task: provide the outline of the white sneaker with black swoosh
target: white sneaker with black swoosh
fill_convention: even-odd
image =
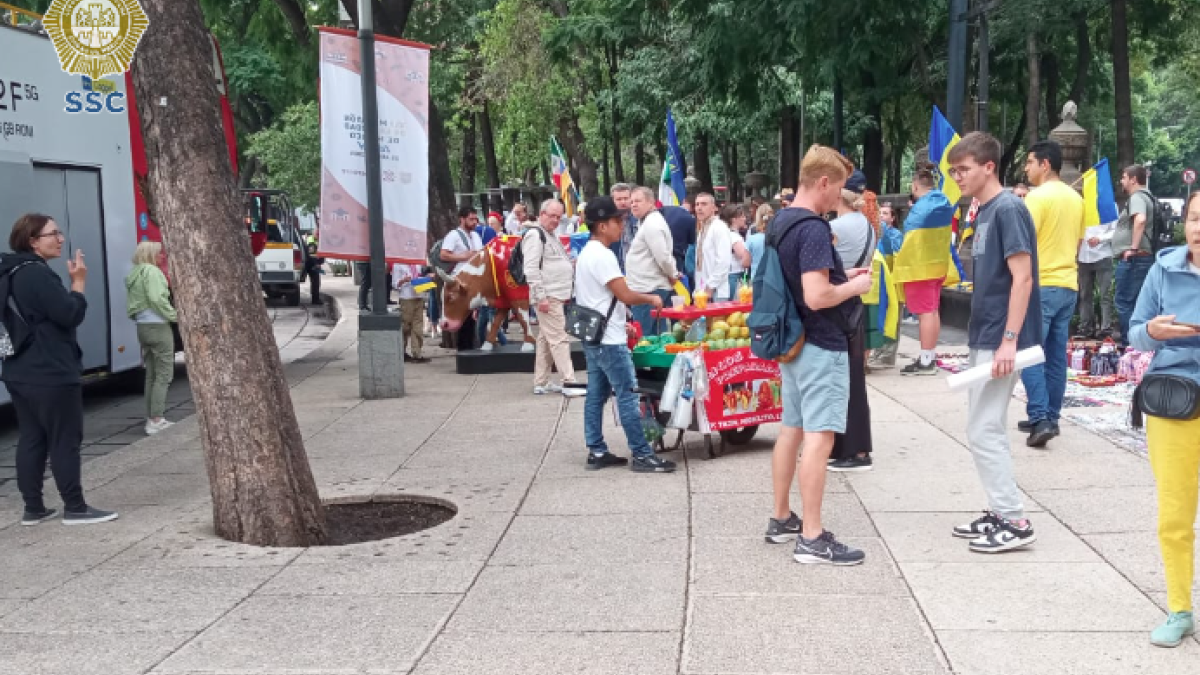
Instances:
[[[1029,520],[1023,520],[1018,523],[1000,517],[998,526],[982,536],[969,542],[970,550],[982,553],[998,553],[1012,550],[1030,545],[1036,541],[1036,535]]]

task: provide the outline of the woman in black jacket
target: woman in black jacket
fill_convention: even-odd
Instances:
[[[53,518],[57,512],[43,504],[43,478],[48,458],[64,507],[63,523],[69,525],[99,523],[116,519],[119,514],[92,508],[84,500],[80,474],[83,419],[81,373],[83,356],[76,340],[76,329],[83,321],[88,307],[84,293],[87,270],[80,249],[67,264],[72,286],[69,293],[46,261],[61,257],[65,236],[53,219],[41,214],[26,214],[15,222],[9,238],[13,253],[0,256],[0,287],[6,287],[19,315],[7,306],[7,298],[3,298],[3,317],[17,352],[4,361],[0,376],[11,396],[20,429],[16,456],[18,485],[26,506],[21,525],[32,526]]]

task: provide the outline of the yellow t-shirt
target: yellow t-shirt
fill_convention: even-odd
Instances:
[[[1059,287],[1078,291],[1077,258],[1080,242],[1085,237],[1084,203],[1080,194],[1062,181],[1051,180],[1035,188],[1026,196],[1025,203],[1032,217],[1036,230],[1039,271],[1039,283],[1041,287]]]

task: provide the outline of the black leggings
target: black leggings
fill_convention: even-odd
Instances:
[[[872,445],[870,410],[866,384],[865,363],[865,325],[860,323],[857,332],[849,341],[849,394],[846,433],[835,435],[835,442],[831,457],[835,459],[849,459],[860,453],[870,454],[873,450]],[[867,312],[863,312],[864,321]]]
[[[82,385],[49,386],[20,383],[7,383],[19,425],[19,439],[16,455],[18,486],[28,511],[39,512],[44,509],[43,496],[44,475],[48,458],[59,493],[67,511],[79,512],[87,509],[81,483],[81,463],[80,452],[83,428]]]

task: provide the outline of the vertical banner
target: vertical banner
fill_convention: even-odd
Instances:
[[[428,92],[429,46],[390,38],[376,37],[375,48],[385,250],[386,262],[424,264],[427,254],[428,188]],[[369,261],[366,175],[362,117],[360,42],[351,30],[320,28],[320,98],[322,166],[319,255],[344,260]]]
[[[704,352],[704,361],[709,383],[709,392],[704,403],[705,410],[710,427],[714,432],[782,421],[782,407],[781,376],[778,362],[755,358],[748,347]]]

